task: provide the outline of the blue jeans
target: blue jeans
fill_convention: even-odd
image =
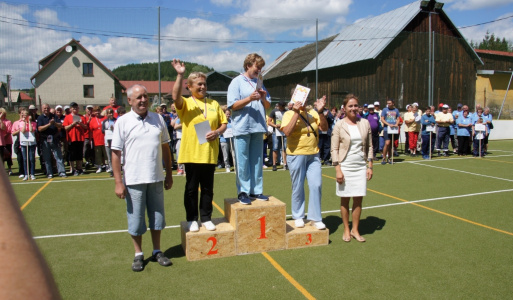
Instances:
[[[449,142],[450,138],[450,131],[449,127],[438,127],[437,144],[437,150],[448,151]]]
[[[36,145],[31,145],[33,146],[28,146],[28,156],[29,162],[30,175],[34,175],[35,177],[35,157]],[[22,145],[21,148],[23,160],[23,168],[25,176],[29,175],[28,171],[27,170],[27,146]]]
[[[163,181],[145,184],[130,185],[126,186],[126,196],[128,227],[128,233],[133,236],[139,236],[145,233],[147,230],[145,219],[145,212],[147,209],[148,220],[149,226],[151,230],[163,230],[166,224],[165,221],[164,202]]]
[[[308,220],[316,221],[322,221],[321,210],[322,186],[321,162],[318,154],[314,154],[310,155],[287,155],[287,163],[289,167],[289,171],[291,176],[292,186],[292,192],[291,207],[293,219],[302,219],[305,215],[305,196],[304,185],[305,177],[308,181],[309,193]]]
[[[279,151],[285,151],[286,147],[287,140],[286,136],[277,136],[274,132],[272,136],[273,144],[273,151],[278,153],[277,160],[275,164],[278,165],[280,164],[281,158],[281,153],[278,152]]]
[[[263,194],[263,133],[253,133],[247,135],[235,136],[233,140],[234,142],[237,173],[237,183],[236,181],[238,195],[243,192],[250,194]]]
[[[65,173],[65,168],[63,162],[63,158],[61,150],[60,143],[48,142],[45,140],[43,140],[42,143],[43,156],[45,163],[47,175],[52,175],[53,173],[51,155],[52,154],[56,161],[56,165],[58,170],[58,173],[61,174]]]

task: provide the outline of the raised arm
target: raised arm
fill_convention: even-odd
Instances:
[[[172,94],[172,98],[173,98],[176,109],[181,110],[183,106],[182,89],[183,74],[185,73],[185,67],[184,62],[180,63],[180,60],[174,59],[171,63],[172,67],[173,66],[177,73],[177,75],[175,83],[173,87]]]

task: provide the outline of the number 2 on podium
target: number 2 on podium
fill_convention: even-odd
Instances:
[[[215,237],[211,237],[207,239],[207,242],[212,241],[212,246],[207,254],[208,255],[213,255],[218,253],[218,250],[216,249],[214,250],[215,247],[217,243],[217,239]]]
[[[257,239],[265,239],[267,238],[266,235],[265,227],[266,223],[265,221],[266,217],[264,216],[258,219],[260,222],[260,228],[261,234],[259,238]]]

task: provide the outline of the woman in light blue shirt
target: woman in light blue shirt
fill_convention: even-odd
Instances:
[[[239,201],[243,204],[251,204],[251,198],[265,201],[269,198],[263,195],[263,135],[267,130],[265,110],[269,108],[271,104],[270,96],[263,85],[259,86],[259,77],[262,69],[265,64],[264,58],[255,53],[248,55],[244,61],[244,68],[245,72],[234,78],[229,86],[227,96],[228,104],[228,108],[232,110],[232,125],[237,173],[237,182],[236,180]]]
[[[470,138],[472,126],[472,121],[468,114],[469,114],[468,110],[465,110],[462,115],[459,116],[456,120],[457,129],[458,145],[458,156],[462,156],[470,154]]]

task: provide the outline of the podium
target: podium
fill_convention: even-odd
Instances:
[[[286,221],[286,204],[271,196],[268,201],[253,200],[251,205],[243,205],[236,199],[224,199],[225,217],[211,220],[216,226],[216,231],[207,231],[202,225],[198,232],[189,232],[187,222],[181,222],[181,230],[182,246],[188,260],[192,261],[271,251],[325,245],[329,244],[329,229],[319,230],[307,222],[303,228],[295,228],[294,220]]]

